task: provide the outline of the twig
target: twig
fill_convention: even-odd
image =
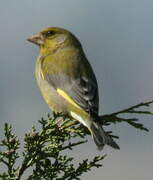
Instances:
[[[131,108],[124,109],[120,111],[113,113],[110,114],[111,117],[111,115],[115,115],[115,116],[119,114],[128,113],[133,113],[135,112],[131,110],[133,110],[140,107],[144,106],[148,106],[147,107],[151,105],[153,103],[153,99],[152,101],[143,102],[136,105],[129,107]],[[140,111],[139,110],[139,114],[140,112],[143,113],[144,112],[145,115],[146,113],[146,111]],[[148,114],[153,114],[152,112]],[[137,111],[135,111],[136,112],[137,114]]]

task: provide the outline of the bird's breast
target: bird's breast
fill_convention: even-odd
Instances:
[[[67,102],[59,95],[54,87],[46,81],[44,76],[42,72],[41,62],[41,58],[39,57],[38,57],[35,68],[35,76],[37,81],[38,87],[39,87],[43,97],[46,102],[51,109],[56,112],[61,112],[66,113],[67,109]]]

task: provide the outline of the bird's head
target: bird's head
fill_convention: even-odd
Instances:
[[[34,35],[27,39],[29,41],[39,46],[41,54],[47,54],[56,51],[57,49],[72,45],[77,46],[81,46],[81,45],[77,39],[73,34],[66,30],[61,28],[53,27],[49,27],[44,29],[35,35]]]

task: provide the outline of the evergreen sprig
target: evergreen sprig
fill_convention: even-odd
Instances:
[[[87,135],[84,131],[84,127],[76,123],[72,126],[72,120],[66,118],[60,114],[57,115],[52,117],[48,115],[48,119],[46,120],[42,118],[39,122],[41,126],[41,130],[38,132],[34,126],[29,133],[25,134],[24,143],[24,150],[22,154],[22,162],[21,166],[17,167],[15,163],[16,159],[19,158],[18,152],[19,146],[19,141],[16,136],[12,132],[12,127],[5,123],[4,133],[5,137],[1,142],[0,146],[3,146],[3,151],[0,151],[0,163],[6,165],[8,169],[4,172],[0,174],[0,178],[8,180],[18,180],[22,179],[23,174],[31,167],[33,168],[32,172],[26,180],[61,180],[80,179],[79,177],[85,172],[89,171],[93,167],[99,167],[102,165],[98,162],[104,158],[104,156],[98,156],[89,161],[88,159],[82,161],[78,166],[73,164],[73,158],[63,154],[68,150],[73,150],[74,147],[82,144],[86,142],[85,137]],[[56,122],[56,118],[60,118],[64,119],[64,123],[59,126]],[[75,140],[79,136],[81,140]]]
[[[149,131],[143,124],[136,122],[140,119],[133,117],[135,118],[124,118],[119,116],[122,115],[128,114],[143,115],[153,115],[153,112],[142,110],[134,110],[139,108],[142,107],[149,107],[152,103],[153,105],[153,99],[152,101],[148,101],[137,104],[128,108],[124,109],[120,111],[115,112],[110,114],[108,114],[101,116],[102,124],[105,125],[110,125],[112,122],[113,124],[125,122],[137,129],[139,129],[145,131]]]
[[[53,114],[53,116],[48,115],[48,118],[39,120],[41,127],[38,132],[34,126],[29,133],[25,134],[24,141],[24,149],[22,154],[20,158],[21,165],[17,165],[17,161],[19,158],[19,151],[20,145],[19,140],[16,136],[12,131],[12,126],[5,123],[4,128],[4,138],[0,142],[0,169],[6,169],[0,172],[0,178],[3,180],[21,180],[27,169],[31,168],[32,170],[31,174],[25,179],[28,180],[78,180],[81,178],[82,174],[89,171],[94,167],[98,168],[102,166],[101,161],[104,159],[105,155],[99,156],[95,156],[92,160],[86,159],[81,161],[78,165],[74,164],[74,157],[69,156],[66,152],[74,149],[75,147],[87,142],[86,137],[89,133],[87,129],[76,121],[70,119],[66,117],[61,114]],[[136,122],[139,120],[136,118],[123,118],[119,115],[130,114],[138,114],[153,115],[153,113],[149,111],[141,111],[135,110],[141,107],[147,107],[153,103],[153,101],[148,101],[150,102],[141,103],[126,109],[113,113],[101,116],[101,124],[106,126],[112,123],[118,123],[125,122],[131,125],[135,128],[146,131],[149,131],[143,124]],[[112,132],[106,132],[114,138],[119,138],[111,133]]]

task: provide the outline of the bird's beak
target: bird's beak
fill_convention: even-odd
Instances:
[[[34,35],[27,39],[27,41],[31,42],[37,45],[39,45],[39,46],[44,44],[44,39],[42,35],[43,34],[37,33],[39,34]]]

